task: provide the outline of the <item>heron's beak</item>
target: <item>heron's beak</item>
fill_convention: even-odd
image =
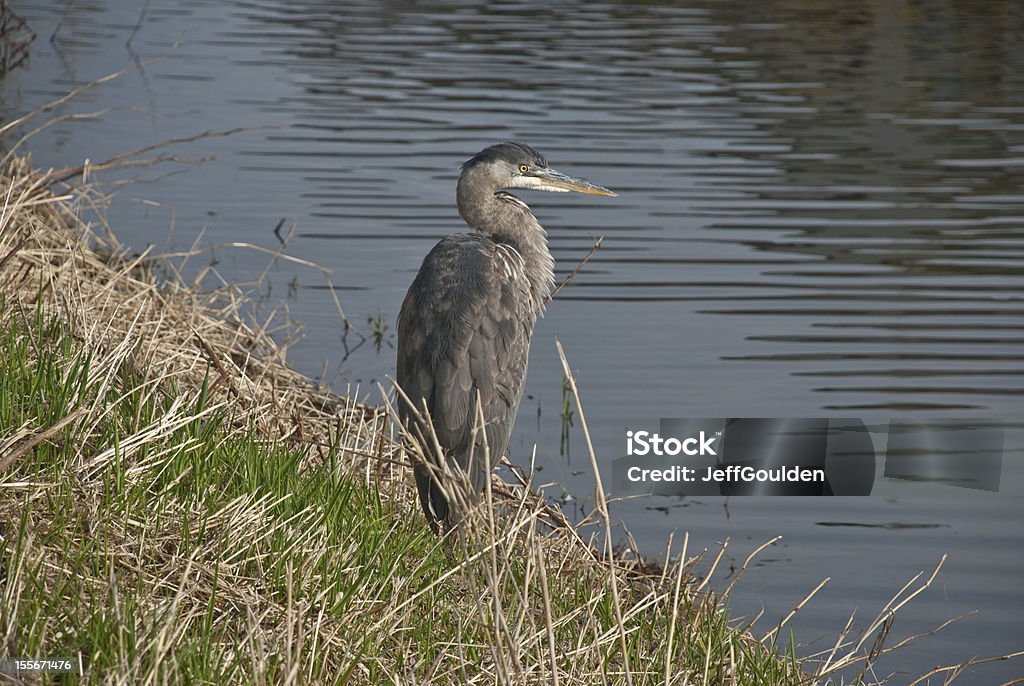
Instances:
[[[586,194],[613,197],[617,197],[617,193],[601,186],[596,185],[582,179],[572,177],[549,168],[533,170],[529,173],[541,182],[535,187],[540,190],[559,191],[563,192],[570,191]]]

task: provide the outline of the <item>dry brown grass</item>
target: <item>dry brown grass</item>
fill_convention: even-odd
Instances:
[[[158,283],[153,273],[154,259],[148,254],[130,254],[102,222],[104,197],[86,185],[70,188],[58,196],[50,192],[51,175],[33,172],[26,157],[12,158],[0,184],[5,212],[12,212],[0,237],[0,289],[6,296],[8,310],[23,318],[41,304],[51,317],[57,317],[89,347],[101,351],[117,351],[152,380],[170,380],[191,391],[201,388],[210,373],[208,393],[213,404],[233,407],[238,417],[250,418],[268,440],[297,440],[314,448],[310,459],[323,458],[332,444],[350,469],[371,469],[379,479],[395,482],[395,497],[410,497],[402,491],[403,473],[392,464],[366,458],[379,456],[384,417],[377,408],[363,406],[319,388],[286,364],[284,349],[273,339],[275,321],[252,325],[250,295],[229,284],[208,292],[174,278]]]

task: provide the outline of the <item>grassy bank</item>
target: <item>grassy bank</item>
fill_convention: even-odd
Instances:
[[[30,657],[72,656],[87,683],[304,683],[810,684],[814,667],[865,664],[878,655],[869,641],[848,641],[814,665],[798,663],[784,627],[757,642],[690,573],[697,559],[685,555],[652,575],[635,563],[604,558],[527,488],[495,485],[508,513],[462,545],[433,538],[418,511],[405,459],[393,441],[386,412],[334,396],[288,368],[282,351],[264,330],[247,323],[245,295],[231,288],[204,294],[173,281],[156,282],[148,260],[126,254],[91,212],[98,196],[82,187],[54,196],[47,182],[21,158],[0,173],[0,569],[0,654]]]

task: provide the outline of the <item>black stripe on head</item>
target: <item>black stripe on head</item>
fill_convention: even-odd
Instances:
[[[462,165],[462,169],[481,164],[497,161],[504,161],[516,166],[520,164],[526,164],[532,167],[546,168],[548,164],[542,155],[527,144],[518,142],[505,142],[490,146],[478,153]]]

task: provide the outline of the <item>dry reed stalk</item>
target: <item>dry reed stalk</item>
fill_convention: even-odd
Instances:
[[[596,457],[583,411],[582,403],[575,380],[560,342],[555,341],[565,376],[568,380],[570,390],[575,400],[595,481],[595,500],[597,509],[604,526],[605,547],[609,565],[614,567],[615,561],[613,546],[611,518],[608,510],[606,497]],[[626,642],[626,632],[618,589],[617,576],[614,569],[610,575],[614,606],[618,623],[620,645],[624,662],[627,686],[632,686],[632,681],[628,648]],[[600,241],[593,247],[596,251]]]

